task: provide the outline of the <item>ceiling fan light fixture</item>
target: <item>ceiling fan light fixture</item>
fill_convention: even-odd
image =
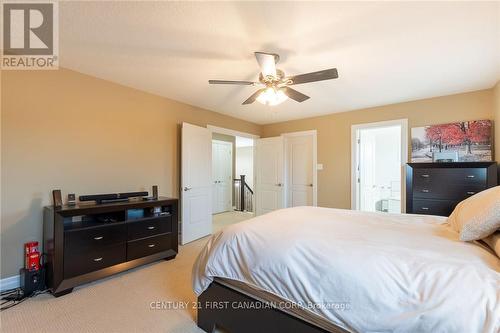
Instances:
[[[270,106],[274,106],[280,104],[286,100],[288,99],[288,97],[284,92],[282,89],[272,87],[268,87],[257,97],[257,101],[262,104]]]

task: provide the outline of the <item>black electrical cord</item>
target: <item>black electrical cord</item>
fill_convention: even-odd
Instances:
[[[42,291],[36,291],[32,294],[29,296],[25,296],[24,294],[20,288],[16,288],[12,293],[1,298],[2,302],[1,304],[0,311],[4,311],[13,307],[25,301],[26,299],[35,297],[41,294],[48,293],[50,289],[46,289]]]
[[[19,288],[14,288],[2,291],[0,300],[3,302],[0,305],[0,311],[3,311],[21,303],[27,299],[49,292],[49,288],[42,291],[36,291],[29,296],[25,296],[22,289],[18,287]],[[46,253],[41,253],[40,257],[41,265],[43,265],[46,259],[47,255]]]

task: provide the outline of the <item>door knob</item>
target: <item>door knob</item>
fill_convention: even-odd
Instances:
[[[309,187],[313,187],[313,184],[308,184]]]
[[[277,183],[277,184],[274,185],[280,187],[283,185],[281,183]]]
[[[188,191],[192,189],[189,187],[184,187],[184,191]]]

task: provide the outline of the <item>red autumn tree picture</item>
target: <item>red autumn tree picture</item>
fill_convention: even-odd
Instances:
[[[440,155],[444,159],[448,159],[455,153],[459,161],[480,161],[491,160],[491,121],[487,120],[479,120],[427,126],[423,128],[416,128],[412,129],[412,161],[435,161]],[[444,158],[447,152],[449,158]]]

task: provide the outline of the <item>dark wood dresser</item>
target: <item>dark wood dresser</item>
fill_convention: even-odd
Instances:
[[[73,287],[161,259],[174,259],[178,251],[178,199],[160,198],[152,201],[132,201],[116,203],[55,207],[49,206],[44,208],[44,254],[46,255],[47,285],[56,297],[72,292]]]
[[[496,162],[465,162],[461,163],[408,163],[406,169],[406,213],[449,216],[457,204],[461,201],[483,190],[497,185],[497,166]]]

